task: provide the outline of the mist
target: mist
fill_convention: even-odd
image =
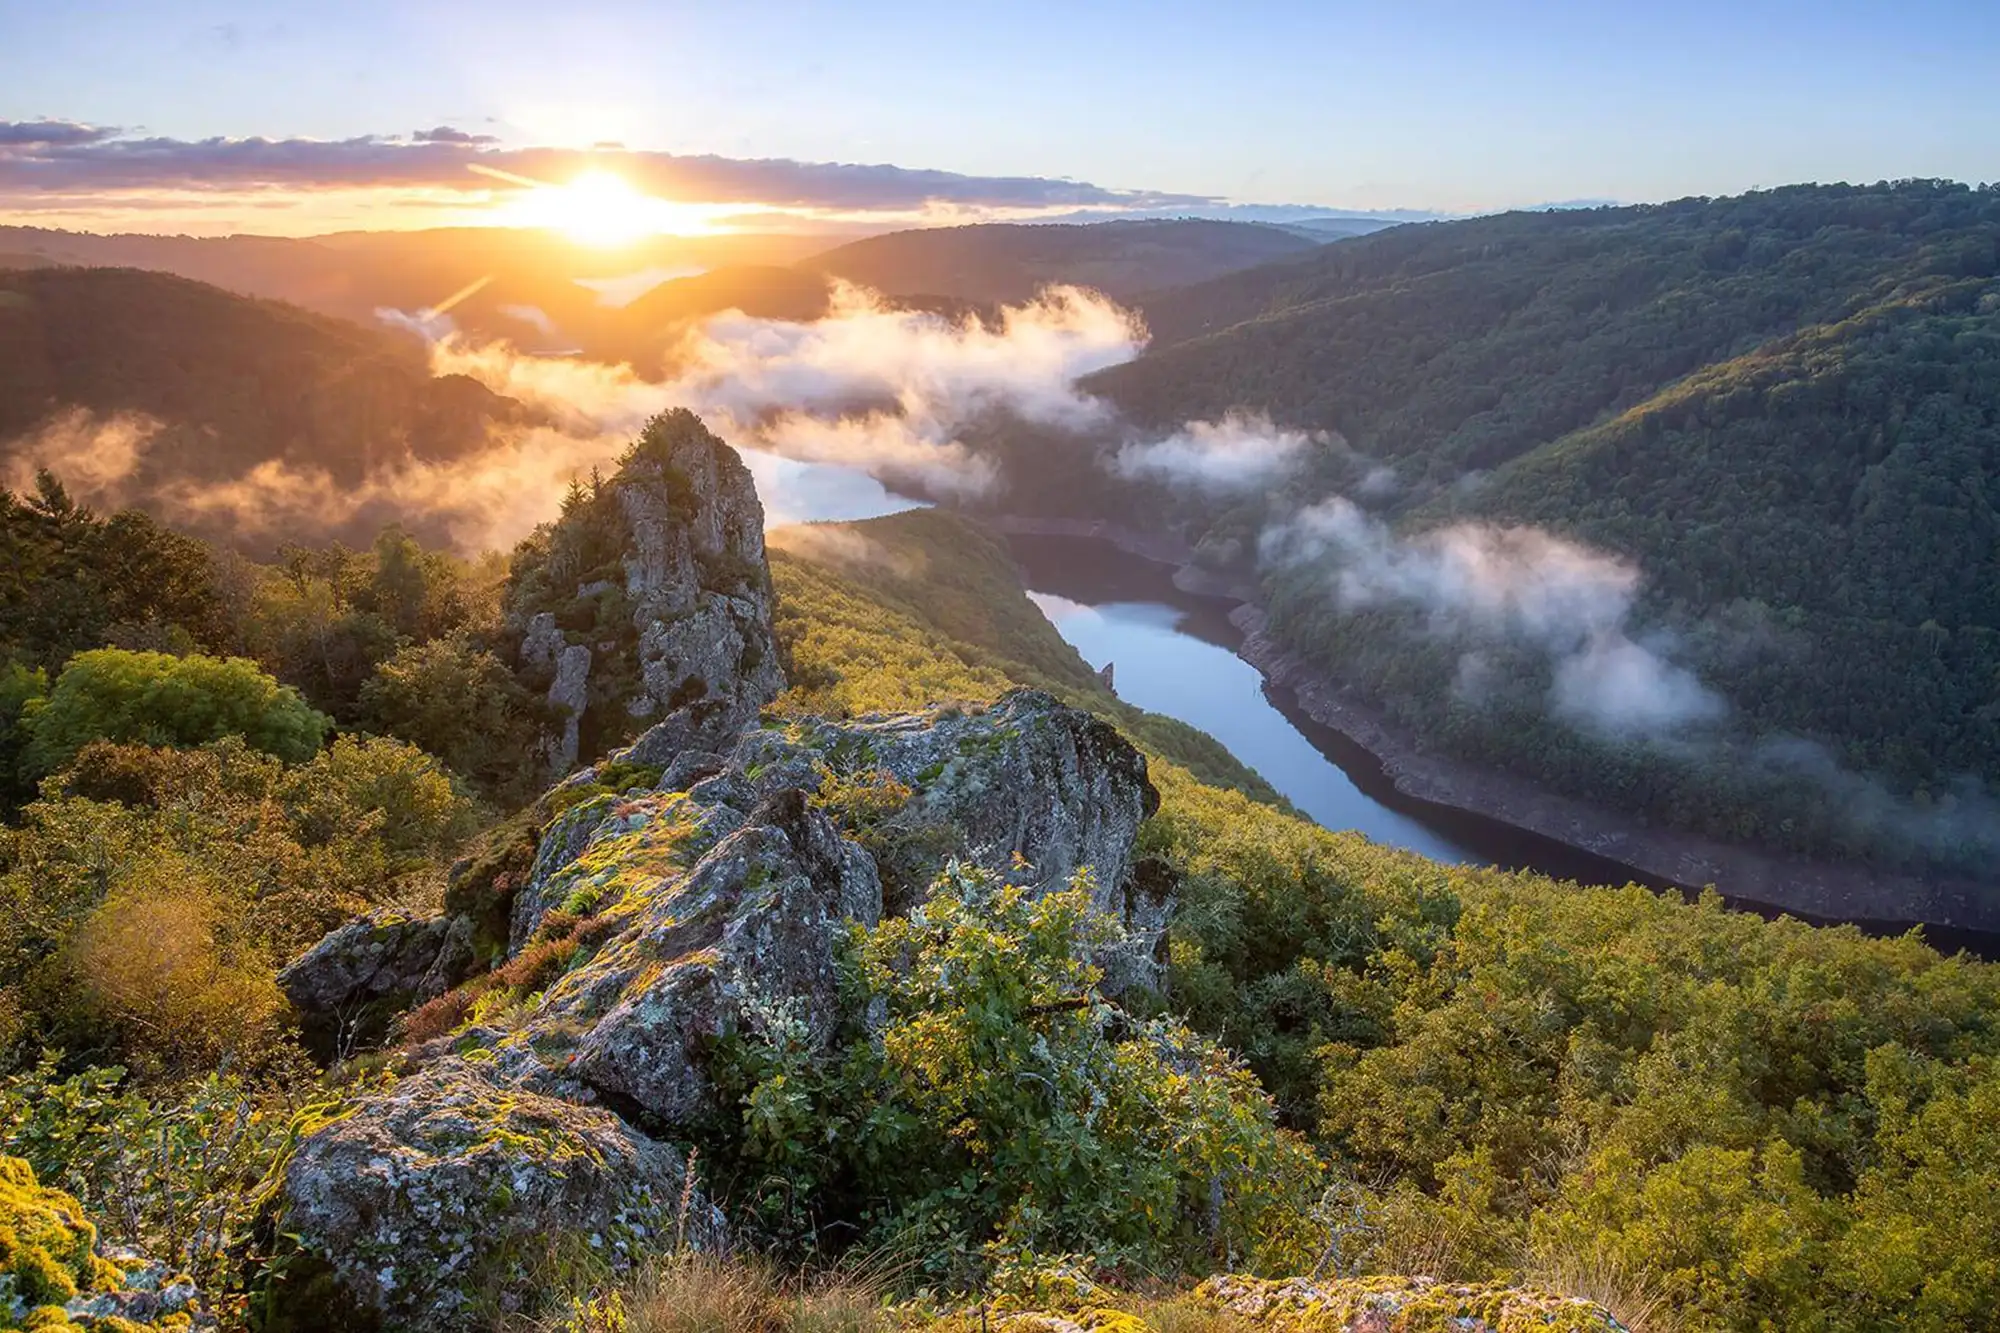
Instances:
[[[1729,710],[1724,700],[1673,658],[1678,644],[1663,633],[1635,637],[1630,623],[1641,576],[1633,564],[1537,530],[1462,523],[1405,539],[1343,497],[1335,495],[1266,530],[1260,552],[1268,563],[1330,562],[1329,593],[1344,611],[1388,603],[1422,611],[1431,631],[1442,635],[1502,638],[1531,646],[1547,658],[1554,678],[1547,703],[1551,714],[1578,727],[1611,737],[1663,737],[1723,718]],[[1460,694],[1477,699],[1485,670],[1475,648],[1461,658]]]
[[[1254,491],[1278,481],[1297,467],[1315,437],[1307,433],[1277,428],[1265,414],[1238,411],[1226,414],[1222,421],[1193,421],[1174,434],[1156,441],[1128,441],[1110,457],[1109,467],[1113,474],[1128,478],[1163,481],[1180,488],[1221,493]]]
[[[998,468],[961,439],[968,426],[998,414],[1079,432],[1111,423],[1107,406],[1075,388],[1079,377],[1131,358],[1145,343],[1144,327],[1124,309],[1093,293],[1059,287],[984,320],[889,308],[869,292],[842,286],[827,317],[809,324],[722,314],[690,330],[672,357],[673,374],[651,379],[630,365],[524,353],[504,343],[474,343],[437,311],[378,311],[384,322],[426,335],[434,375],[465,375],[533,410],[538,424],[492,429],[483,448],[451,459],[408,459],[372,470],[357,485],[338,481],[326,469],[268,460],[231,479],[194,481],[164,459],[148,469],[147,456],[163,446],[160,423],[68,412],[10,449],[9,486],[31,488],[36,467],[52,465],[79,499],[105,508],[141,503],[163,519],[258,545],[402,520],[467,552],[509,547],[552,516],[570,479],[612,469],[649,417],[672,406],[692,408],[751,465],[772,524],[812,517],[864,517],[910,506],[892,487],[963,500],[992,494],[999,483]]]

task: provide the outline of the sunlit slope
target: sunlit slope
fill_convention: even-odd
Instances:
[[[837,715],[919,708],[952,701],[986,702],[1019,685],[1044,689],[1115,722],[1140,747],[1184,767],[1204,780],[1279,805],[1282,798],[1210,736],[1173,719],[1119,702],[1027,597],[1005,547],[975,522],[941,510],[918,510],[863,522],[803,525],[775,530],[769,538],[778,634],[790,653],[791,707]]]

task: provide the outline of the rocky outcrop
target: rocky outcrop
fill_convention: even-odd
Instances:
[[[470,922],[443,916],[412,919],[392,914],[376,914],[335,929],[278,974],[276,981],[293,1006],[308,1045],[324,1058],[344,1055],[379,1040],[395,1015],[440,995],[465,978],[474,964]]]
[[[510,890],[507,951],[462,1025],[412,1052],[422,1072],[365,1097],[304,1139],[284,1175],[273,1224],[312,1260],[286,1279],[295,1303],[305,1282],[327,1306],[448,1330],[472,1321],[468,1291],[506,1292],[528,1281],[536,1246],[580,1239],[616,1264],[644,1237],[659,1235],[662,1198],[679,1199],[686,1177],[670,1142],[721,1111],[712,1062],[739,1040],[820,1053],[867,1016],[846,1011],[836,965],[853,925],[873,925],[886,910],[878,856],[926,884],[950,856],[975,861],[1040,890],[1086,875],[1098,907],[1127,921],[1131,956],[1109,959],[1109,985],[1144,981],[1171,894],[1132,866],[1140,822],[1158,806],[1142,757],[1109,726],[1044,694],[1019,690],[983,712],[760,723],[731,732],[710,703],[678,712],[556,789],[528,871]],[[696,1241],[719,1239],[723,1222],[703,1205]],[[329,958],[327,992],[349,993]]]
[[[631,1268],[642,1256],[680,1243],[713,1247],[722,1237],[722,1218],[689,1186],[686,1162],[677,1150],[642,1135],[610,1111],[538,1094],[500,1076],[487,1058],[448,1057],[360,1103],[305,1137],[284,1168],[278,1233],[294,1239],[272,1289],[265,1326],[299,1330],[483,1328],[533,1294],[536,1278],[587,1260],[615,1272]]]
[[[612,478],[572,492],[559,520],[538,532],[516,557],[504,607],[523,680],[546,697],[555,718],[545,753],[555,775],[629,737],[641,722],[707,700],[738,725],[748,720],[784,686],[771,625],[771,592],[763,542],[763,511],[747,470],[732,450],[686,411],[673,411],[651,420]]]

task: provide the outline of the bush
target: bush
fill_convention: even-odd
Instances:
[[[462,639],[452,638],[405,646],[380,665],[360,690],[360,709],[365,725],[409,742],[435,755],[484,794],[514,805],[533,797],[540,772],[537,754],[544,707],[493,654],[476,649]]]
[[[242,1250],[253,1228],[259,1186],[285,1143],[291,1108],[282,1097],[257,1093],[236,1076],[211,1075],[171,1096],[147,1095],[128,1085],[120,1068],[89,1068],[64,1078],[52,1053],[34,1067],[0,1079],[0,1150],[24,1161],[46,1185],[74,1196],[101,1226],[108,1241],[141,1249],[148,1257],[194,1276],[207,1293],[221,1293],[231,1284],[233,1253]]]
[[[303,762],[319,749],[331,721],[248,660],[100,649],[72,657],[46,698],[29,704],[24,715],[30,766],[39,773],[54,772],[95,739],[167,746],[196,746],[234,734],[253,748],[291,762]]]
[[[796,1239],[811,1235],[814,1215],[867,1218],[875,1242],[905,1244],[940,1276],[967,1279],[960,1266],[990,1241],[1020,1250],[1083,1251],[1145,1271],[1207,1265],[1235,1254],[1280,1266],[1302,1259],[1289,1224],[1317,1193],[1318,1163],[1298,1139],[1277,1129],[1270,1101],[1239,1061],[1173,1022],[1136,1020],[1099,995],[1094,954],[1114,940],[1119,927],[1092,911],[1087,885],[1038,898],[985,872],[956,866],[939,879],[919,913],[886,921],[859,940],[850,978],[860,1004],[882,1014],[881,1026],[831,1067],[806,1054],[796,1015],[765,1015],[767,1038],[739,1052],[746,1078],[740,1147],[762,1179],[734,1213]]]

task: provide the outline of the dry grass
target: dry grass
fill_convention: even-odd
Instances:
[[[591,1309],[544,1327],[551,1333],[888,1333],[895,1327],[884,1311],[881,1289],[864,1278],[840,1273],[785,1279],[763,1260],[724,1257],[687,1251],[668,1257],[644,1272],[615,1297],[597,1302]]]
[[[1666,1292],[1644,1274],[1634,1274],[1599,1255],[1544,1257],[1528,1268],[1525,1285],[1593,1300],[1608,1310],[1633,1333],[1689,1333],[1689,1322],[1671,1303]]]

